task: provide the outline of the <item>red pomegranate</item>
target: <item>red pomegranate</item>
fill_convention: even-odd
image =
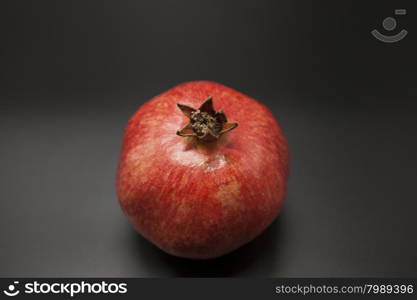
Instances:
[[[281,129],[268,109],[252,98],[220,84],[206,81],[195,81],[179,85],[153,98],[140,107],[129,121],[125,130],[117,177],[117,192],[121,207],[136,230],[159,248],[175,256],[197,259],[215,258],[232,251],[255,238],[273,221],[280,211],[283,203],[288,173],[288,155],[287,144]]]

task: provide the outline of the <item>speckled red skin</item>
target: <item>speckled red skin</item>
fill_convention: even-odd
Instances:
[[[130,221],[138,232],[161,249],[175,256],[197,259],[205,259],[217,257],[232,251],[256,237],[272,222],[281,210],[285,194],[288,171],[288,153],[286,141],[280,128],[270,111],[257,101],[243,94],[215,82],[197,81],[179,85],[153,98],[140,107],[129,121],[125,131],[117,177],[117,191],[120,205]],[[184,126],[188,120],[176,106],[179,102],[197,109],[208,96],[212,96],[215,110],[223,109],[230,122],[236,122],[240,125],[235,129],[225,134],[216,142],[208,144],[197,143],[193,140],[176,135],[176,131]]]

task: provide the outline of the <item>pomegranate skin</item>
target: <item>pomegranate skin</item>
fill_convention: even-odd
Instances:
[[[117,192],[120,206],[134,227],[141,235],[166,252],[176,256],[195,259],[207,259],[221,256],[234,250],[255,238],[274,220],[281,210],[283,204],[288,174],[289,158],[287,144],[281,129],[271,113],[266,107],[255,100],[237,91],[217,83],[208,81],[196,81],[181,84],[151,99],[138,109],[129,121],[125,129],[117,175]],[[196,142],[196,138],[177,136],[176,132],[190,121],[177,107],[177,102],[197,109],[208,96],[212,96],[215,109],[224,111],[229,121],[239,123],[237,128],[224,134],[215,143]]]

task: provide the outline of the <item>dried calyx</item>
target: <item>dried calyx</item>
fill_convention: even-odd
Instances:
[[[177,132],[178,136],[189,137],[195,137],[201,140],[207,141],[216,140],[223,134],[237,127],[238,123],[232,123],[228,122],[225,113],[221,110],[215,111],[213,107],[212,97],[208,97],[197,110],[186,105],[181,104],[177,104],[178,107],[190,120],[187,125]]]

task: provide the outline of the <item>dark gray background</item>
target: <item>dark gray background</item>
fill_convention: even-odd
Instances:
[[[151,1],[2,1],[0,5],[0,129],[0,276],[309,276],[416,276],[417,257],[416,178],[417,174],[416,61],[416,11],[411,8],[411,1],[342,1]],[[115,193],[115,173],[123,129],[128,119],[144,101],[181,82],[199,79],[214,80],[239,90],[265,103],[277,117],[287,136],[291,153],[291,174],[284,212],[268,230],[253,242],[231,254],[213,261],[190,261],[169,256],[156,249],[133,231],[119,208]],[[409,30],[409,36],[397,44],[384,44],[374,39],[369,32],[376,27],[385,33],[380,24],[385,17],[392,16],[395,8],[408,8],[408,16],[396,17],[399,27]]]

